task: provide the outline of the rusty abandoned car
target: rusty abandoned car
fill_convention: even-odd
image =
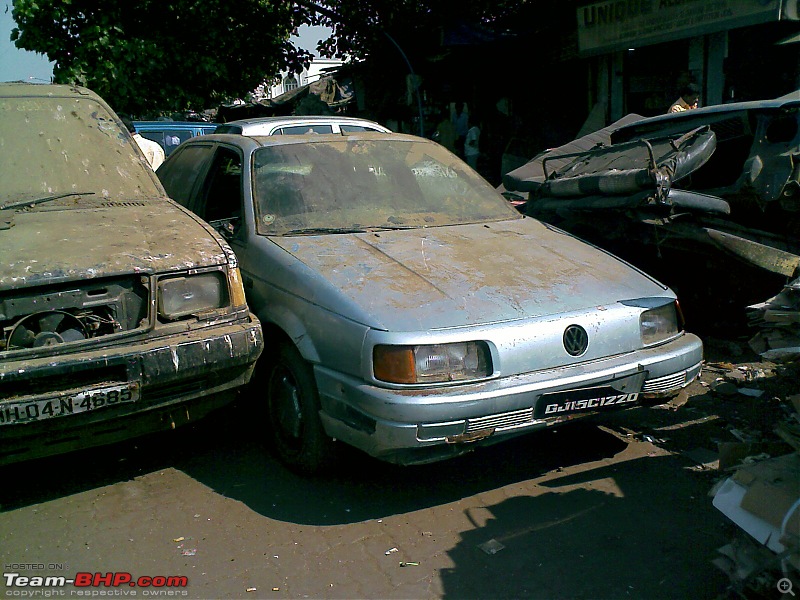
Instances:
[[[237,388],[248,382],[263,345],[260,326],[247,307],[236,258],[225,240],[197,217],[170,200],[130,134],[105,102],[91,91],[77,87],[13,83],[0,85],[0,143],[2,147],[0,209],[0,465],[75,449],[91,447],[182,424],[232,400]]]
[[[226,236],[239,259],[248,302],[271,343],[258,363],[256,393],[266,400],[271,442],[279,458],[295,470],[312,472],[326,466],[334,438],[387,461],[403,464],[428,462],[588,414],[634,406],[644,398],[675,394],[695,378],[703,361],[701,339],[684,331],[675,294],[667,287],[611,255],[518,212],[464,162],[434,142],[404,134],[366,132],[343,135],[262,136],[215,134],[185,141],[157,171],[170,197],[197,213]]]
[[[800,91],[775,100],[728,104],[648,118],[630,114],[617,123],[564,146],[543,153],[504,177],[503,184],[508,193],[522,195],[526,213],[558,226],[608,250],[661,279],[679,292],[690,323],[723,326],[742,326],[746,320],[746,306],[780,290],[788,280],[800,274]]]

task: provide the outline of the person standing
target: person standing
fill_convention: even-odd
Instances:
[[[480,135],[481,131],[477,121],[471,115],[470,126],[465,137],[464,148],[464,154],[467,164],[475,170],[477,170],[478,159],[480,155]]]
[[[680,96],[669,108],[668,113],[677,113],[698,108],[699,103],[700,91],[699,87],[695,83],[690,83],[681,89]]]

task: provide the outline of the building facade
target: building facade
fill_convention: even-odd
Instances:
[[[303,86],[317,81],[324,75],[337,69],[342,65],[344,61],[316,57],[300,74],[284,71],[271,80],[265,82],[256,89],[253,95],[256,101],[274,98]]]
[[[591,62],[589,89],[590,100],[605,110],[607,123],[630,112],[647,116],[663,113],[678,98],[680,89],[691,81],[701,88],[701,105],[774,98],[800,88],[800,0],[609,0],[589,3],[577,8],[578,51],[581,58]]]

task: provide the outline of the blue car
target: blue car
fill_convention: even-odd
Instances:
[[[219,124],[215,123],[188,121],[133,121],[136,132],[146,138],[156,142],[164,149],[165,155],[169,156],[174,149],[181,143],[195,136],[212,133]]]

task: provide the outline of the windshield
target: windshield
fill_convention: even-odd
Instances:
[[[261,234],[274,235],[355,231],[387,228],[396,229],[487,222],[522,217],[491,186],[456,157],[435,143],[420,139],[382,137],[370,140],[341,138],[334,141],[315,141],[259,148],[254,155],[254,196]]]
[[[0,97],[0,146],[3,158],[0,162],[0,205],[52,198],[54,202],[38,203],[43,206],[75,201],[76,196],[91,202],[164,196],[134,147],[132,140],[105,107],[91,98],[37,97]]]

